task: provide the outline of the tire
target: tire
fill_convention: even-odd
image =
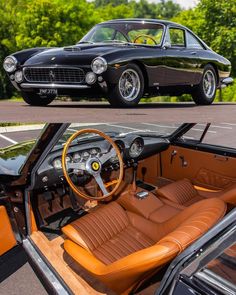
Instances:
[[[192,97],[194,101],[197,105],[211,105],[214,100],[216,95],[217,85],[217,78],[215,70],[213,66],[209,65],[207,65],[204,69],[203,77],[202,78],[201,83],[197,86],[196,87],[192,94]]]
[[[40,95],[33,93],[22,93],[23,100],[28,104],[34,106],[45,106],[49,104],[54,100],[56,96],[52,96],[42,97]]]
[[[123,71],[120,76],[119,79],[118,83],[113,87],[112,86],[110,90],[108,93],[108,100],[113,107],[131,107],[136,106],[139,102],[143,95],[144,89],[144,78],[141,69],[135,64],[129,64]]]

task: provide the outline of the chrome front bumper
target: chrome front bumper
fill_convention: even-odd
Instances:
[[[88,85],[80,85],[62,84],[53,84],[55,83],[50,84],[32,83],[23,83],[19,85],[21,86],[19,87],[26,89],[38,88],[40,89],[44,88],[48,89],[52,88],[50,89],[88,89],[92,87]]]
[[[231,83],[232,85],[234,81],[233,78],[229,77],[228,78],[224,78],[221,82],[220,88],[224,88],[230,85]]]

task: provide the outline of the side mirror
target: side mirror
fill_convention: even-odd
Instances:
[[[171,43],[167,41],[165,41],[163,45],[163,48],[166,49],[171,48]]]

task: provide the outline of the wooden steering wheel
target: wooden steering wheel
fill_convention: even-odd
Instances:
[[[122,181],[124,168],[122,156],[120,150],[112,139],[101,131],[94,129],[84,129],[76,132],[68,139],[64,147],[62,157],[62,167],[64,175],[69,185],[74,192],[81,197],[90,200],[103,200],[110,197],[116,192],[120,185]],[[110,151],[100,156],[90,156],[86,161],[75,163],[70,163],[66,162],[66,158],[70,144],[74,140],[79,136],[86,133],[97,134],[103,138],[110,143],[111,147]],[[84,193],[79,190],[77,186],[73,183],[69,175],[68,170],[72,170],[70,169],[77,170],[81,170],[85,172],[94,177],[95,180],[102,192],[102,196],[96,197],[91,196]],[[101,176],[102,170],[102,166],[111,158],[116,156],[118,157],[119,165],[119,175],[118,179],[113,181],[106,184],[103,181]],[[111,190],[113,191],[108,192],[107,187],[112,185],[116,186]]]
[[[154,43],[156,46],[157,44],[157,43],[154,38],[149,35],[141,34],[142,35],[138,35],[134,40],[133,43],[136,43],[138,39],[142,38],[142,37],[151,39]]]

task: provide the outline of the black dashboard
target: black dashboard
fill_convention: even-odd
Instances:
[[[144,159],[150,156],[161,152],[167,149],[170,143],[168,139],[159,137],[143,136],[129,134],[122,137],[118,136],[112,138],[117,145],[122,155],[125,168],[131,167],[140,160]],[[62,158],[63,145],[57,146],[52,150],[39,169],[36,178],[35,189],[48,189],[51,187],[58,187],[65,183],[65,179],[63,174],[61,158]],[[108,142],[101,138],[96,138],[83,141],[83,142],[72,144],[68,151],[66,161],[70,163],[86,162],[91,157],[99,158],[110,151],[111,146]],[[119,162],[117,156],[111,158],[103,165],[102,170],[107,172],[119,169]],[[70,174],[76,174],[77,182],[81,184],[91,176],[85,175],[84,171],[71,171]]]

